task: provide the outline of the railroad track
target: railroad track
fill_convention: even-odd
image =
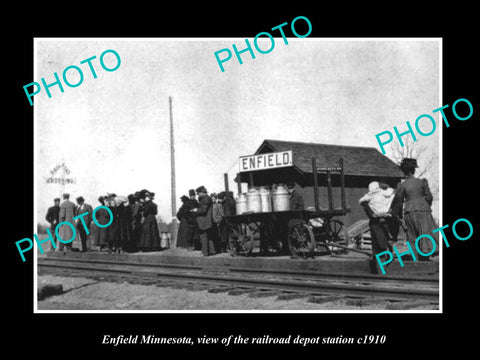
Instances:
[[[351,303],[368,303],[384,301],[405,305],[406,302],[419,305],[428,304],[435,306],[439,301],[438,278],[428,276],[416,277],[408,277],[345,273],[341,274],[286,270],[278,271],[245,268],[203,267],[186,265],[142,263],[128,263],[108,260],[60,258],[38,258],[38,273],[52,273],[58,275],[81,276],[109,281],[126,281],[140,284],[200,290],[206,290],[212,293],[226,292],[231,295],[248,294],[253,297],[276,296],[280,299],[289,299],[307,297],[313,302],[325,302],[346,299]]]

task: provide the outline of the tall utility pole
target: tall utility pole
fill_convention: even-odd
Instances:
[[[171,200],[172,220],[171,248],[176,248],[177,234],[178,229],[176,215],[177,212],[176,207],[176,191],[175,168],[175,157],[174,134],[173,118],[172,109],[172,98],[170,95],[169,99],[170,119],[170,141],[171,163]]]

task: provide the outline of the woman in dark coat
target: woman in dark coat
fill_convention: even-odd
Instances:
[[[188,248],[189,250],[193,250],[193,239],[195,231],[196,225],[196,219],[195,215],[191,210],[195,207],[195,203],[186,196],[181,196],[182,204],[176,215],[177,218],[180,222],[177,238],[177,242],[176,246],[180,248]]]
[[[120,242],[119,244],[120,236],[120,224],[119,215],[117,207],[115,200],[116,194],[110,194],[106,200],[106,205],[110,210],[113,215],[113,220],[112,224],[108,227],[109,231],[108,232],[108,253],[116,252],[119,248]]]
[[[144,220],[140,237],[140,249],[143,251],[156,251],[160,250],[160,236],[157,222],[155,216],[158,213],[157,206],[152,200],[154,194],[147,191],[143,194],[145,194],[145,202],[142,207],[142,209]]]
[[[130,241],[127,247],[126,252],[134,252],[138,251],[139,245],[139,240],[141,232],[141,216],[140,205],[137,201],[139,196],[136,194],[134,195],[132,194],[128,196],[129,206],[128,204],[129,209],[129,213],[130,223],[129,227],[130,229]]]
[[[401,205],[404,201],[403,216],[407,230],[407,238],[413,250],[416,252],[415,244],[416,240],[420,235],[427,234],[431,236],[435,239],[436,247],[435,252],[432,256],[438,253],[438,234],[432,231],[437,228],[431,212],[431,206],[433,199],[428,183],[426,179],[419,179],[414,177],[415,169],[417,165],[416,159],[404,158],[400,166],[406,177],[405,181],[399,185],[394,203]],[[428,238],[423,237],[418,242],[418,248],[424,254],[428,254],[432,251],[434,246]],[[416,260],[429,260],[429,258],[419,255]],[[402,217],[402,212],[397,210],[399,217]]]
[[[95,225],[97,229],[95,234],[94,245],[99,246],[101,250],[107,247],[109,236],[109,227],[99,227]],[[110,220],[110,216],[106,209],[100,207],[95,214],[96,220],[99,224],[103,225],[107,224]],[[100,196],[98,199],[101,205],[105,206],[104,196]]]
[[[117,211],[119,223],[119,245],[117,251],[118,253],[125,251],[132,252],[132,242],[131,238],[132,228],[132,214],[131,209],[128,205],[126,199],[122,198],[123,199],[117,202]]]

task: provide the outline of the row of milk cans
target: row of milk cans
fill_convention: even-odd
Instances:
[[[282,184],[274,185],[272,192],[266,187],[250,187],[246,194],[239,194],[239,196],[236,200],[236,211],[237,215],[245,213],[258,213],[276,211],[286,211],[290,210],[289,201],[289,194],[286,185]]]

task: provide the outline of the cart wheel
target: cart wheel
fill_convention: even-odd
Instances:
[[[316,246],[315,239],[311,227],[304,223],[300,223],[295,225],[290,229],[288,239],[288,244],[290,252],[293,257],[300,257],[304,259],[311,256]]]
[[[326,246],[328,250],[331,254],[339,255],[345,253],[346,249],[329,245],[328,243],[335,243],[340,245],[347,246],[346,238],[342,239],[340,236],[341,231],[343,227],[343,223],[338,220],[331,220],[328,222],[327,235],[327,244]]]
[[[243,223],[241,224],[236,224],[231,227],[229,236],[230,242],[230,251],[232,256],[242,255],[247,256],[252,252],[254,243],[254,238],[253,233],[248,225]]]

